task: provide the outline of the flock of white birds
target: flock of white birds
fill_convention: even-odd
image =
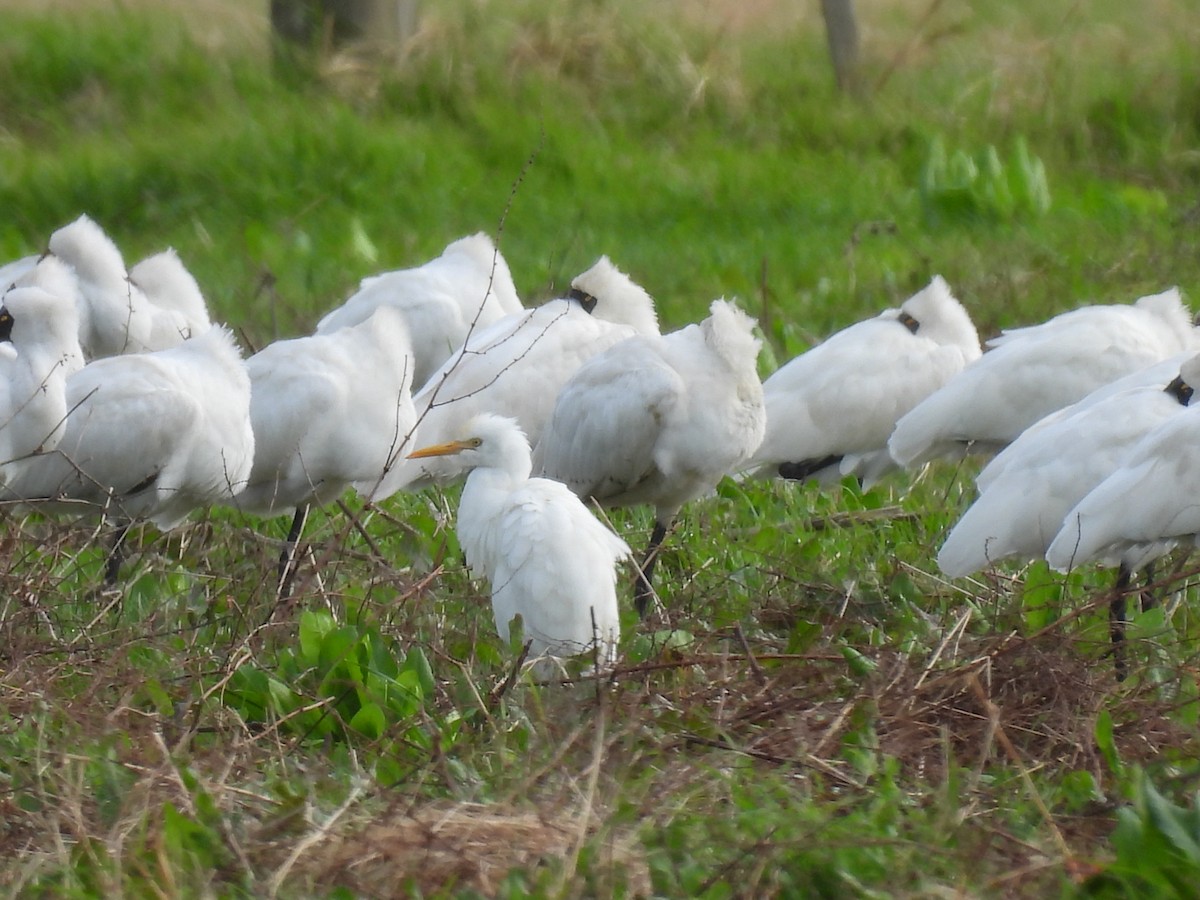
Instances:
[[[456,526],[468,565],[490,583],[496,627],[503,639],[518,616],[533,657],[589,654],[603,667],[615,662],[619,635],[617,568],[631,550],[588,506],[652,505],[656,525],[637,567],[635,599],[643,615],[654,597],[652,574],[659,548],[681,508],[728,476],[873,483],[894,470],[969,453],[996,454],[977,477],[978,497],[951,531],[936,559],[947,576],[963,577],[1003,559],[1044,559],[1060,571],[1091,561],[1120,566],[1122,584],[1152,560],[1200,534],[1200,412],[1188,405],[1200,376],[1200,334],[1175,288],[1128,305],[1082,307],[1038,325],[1005,331],[982,347],[972,320],[940,276],[900,306],[836,333],[759,382],[754,321],[732,303],[716,299],[703,322],[661,335],[652,298],[605,257],[574,279],[564,296],[526,310],[502,254],[485,233],[462,238],[426,264],[365,278],[352,296],[321,319],[313,335],[275,342],[246,359],[228,328],[211,323],[202,292],[173,250],[153,255],[127,270],[119,249],[95,222],[83,216],[49,235],[46,253],[0,266],[0,366],[0,497],[23,508],[101,515],[119,525],[106,577],[115,581],[124,529],[139,519],[170,530],[197,508],[220,503],[262,516],[294,515],[280,563],[280,589],[286,591],[308,508],[337,500],[350,488],[369,501],[465,479]],[[1111,608],[1113,639],[1123,639],[1124,600],[1120,591]]]

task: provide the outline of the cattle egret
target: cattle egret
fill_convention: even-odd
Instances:
[[[60,298],[37,287],[18,287],[4,294],[0,308],[0,473],[0,483],[19,476],[33,455],[53,450],[61,436],[58,427],[67,414],[66,378],[79,359],[77,311],[72,300]]]
[[[113,357],[94,361],[67,379],[67,412],[55,450],[27,459],[27,467],[3,487],[9,498],[48,504],[52,509],[71,510],[87,505],[125,523],[145,517],[164,530],[177,526],[193,509],[216,502],[228,502],[244,486],[252,466],[254,441],[250,418],[250,381],[231,332],[216,325],[207,332],[165,351]],[[119,545],[127,525],[119,531],[107,572],[107,582],[115,582]]]
[[[652,298],[603,256],[594,266],[574,279],[568,297],[554,300],[518,316],[509,317],[476,334],[413,396],[418,418],[418,444],[442,443],[462,434],[465,423],[484,411],[516,419],[531,444],[536,444],[560,389],[585,360],[630,336],[659,333]],[[416,489],[436,482],[447,483],[463,475],[459,458],[411,460],[391,481],[390,489]],[[377,500],[391,492],[382,489],[371,498]]]
[[[508,642],[510,622],[520,615],[532,655],[569,656],[594,650],[602,666],[614,664],[620,626],[616,590],[616,564],[631,555],[627,544],[601,524],[576,496],[561,483],[542,478],[532,478],[529,444],[514,420],[486,414],[467,421],[462,438],[413,452],[413,459],[458,454],[469,473],[460,499],[456,532],[470,568],[490,581],[495,624],[502,640]]]
[[[895,466],[886,447],[897,420],[980,355],[979,335],[967,314],[940,275],[900,307],[848,327],[782,366],[763,385],[766,413],[766,435],[748,465],[758,475],[828,483],[853,474],[869,485]]]
[[[938,457],[957,457],[969,452],[996,452],[1044,416],[1078,400],[1104,384],[1177,353],[1200,348],[1200,340],[1176,288],[1140,299],[1134,305],[1090,306],[1062,314],[1040,325],[1011,330],[988,342],[989,350],[899,420],[888,444],[896,462],[909,468]]]
[[[351,485],[365,495],[385,483],[416,420],[411,399],[411,356],[407,351],[409,340],[401,312],[383,305],[361,323],[333,332],[271,343],[245,362],[252,385],[250,410],[255,436],[254,463],[246,485],[233,501],[240,509],[262,515],[296,512],[281,560],[281,584],[285,585],[293,547],[300,537],[309,505],[333,502]]]
[[[149,343],[154,349],[166,349],[192,336],[206,332],[211,324],[206,302],[195,278],[182,263],[174,249],[168,249],[141,260],[129,272],[129,281],[142,292],[152,305],[152,325]]]
[[[763,390],[755,368],[761,343],[753,334],[754,321],[730,302],[714,300],[707,320],[664,336],[639,336],[625,340],[587,361],[561,390],[534,456],[534,471],[564,483],[578,495],[610,507],[646,504],[655,506],[655,525],[642,565],[635,596],[639,613],[644,614],[652,594],[651,579],[658,548],[682,505],[712,490],[724,475],[742,465],[760,445],[765,425]]]
[[[394,307],[403,313],[415,352],[414,385],[421,386],[445,360],[476,330],[487,326],[506,315],[521,313],[522,309],[507,262],[488,235],[479,233],[451,242],[439,257],[417,267],[380,274],[363,279],[357,292],[318,322],[317,333],[326,333],[364,321],[377,308],[385,305]]]
[[[947,537],[937,558],[940,569],[951,577],[961,577],[1002,559],[1013,558],[1028,560],[1042,557],[1062,528],[1065,516],[1085,495],[1120,466],[1132,447],[1158,424],[1187,408],[1194,386],[1200,386],[1200,356],[1189,356],[1181,367],[1177,362],[1174,375],[1164,374],[1157,383],[1130,388],[1094,400],[1090,397],[1053,415],[1053,421],[1028,429],[984,468],[977,480],[981,493]]]

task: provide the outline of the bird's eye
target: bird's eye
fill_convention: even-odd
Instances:
[[[482,439],[477,437],[469,440],[468,443],[472,449],[477,449],[482,443]]]
[[[0,341],[12,341],[13,318],[7,309],[0,309]]]

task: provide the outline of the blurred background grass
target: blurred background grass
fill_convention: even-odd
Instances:
[[[1197,285],[1197,184],[1200,180],[1200,72],[1192,61],[1199,28],[1186,2],[980,5],[892,2],[862,9],[865,99],[858,103],[835,92],[817,6],[784,3],[462,0],[427,5],[416,36],[390,59],[335,56],[310,80],[274,77],[263,5],[76,2],[16,5],[0,47],[0,209],[0,256],[37,250],[52,230],[85,210],[111,231],[131,260],[172,243],[193,268],[217,311],[255,342],[309,330],[318,312],[343,298],[365,273],[419,262],[470,230],[498,232],[523,297],[542,300],[605,252],[648,287],[671,327],[698,318],[713,296],[739,296],[789,351],[905,296],[937,271],[947,278],[986,330],[1041,318],[1084,301],[1123,301],[1173,283]],[[1000,220],[970,213],[933,222],[919,189],[932,142],[974,158],[993,145],[1006,160],[1020,137],[1045,165],[1053,204],[1046,215]],[[275,298],[257,289],[267,273],[275,279]]]

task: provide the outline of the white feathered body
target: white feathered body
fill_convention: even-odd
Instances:
[[[581,497],[591,497],[607,507],[651,503],[667,523],[685,502],[710,492],[724,475],[741,467],[761,444],[765,426],[763,391],[754,366],[760,343],[752,334],[753,321],[730,303],[715,301],[709,319],[662,337],[638,336],[624,341],[585,363],[560,393],[552,416],[534,453],[534,470],[564,484]]]
[[[52,233],[48,250],[73,269],[79,285],[80,342],[86,357],[93,359],[128,353],[141,353],[152,349],[151,338],[153,323],[149,302],[138,288],[129,282],[123,257],[114,243],[94,221],[85,215]]]
[[[531,444],[536,445],[561,389],[586,361],[627,338],[640,334],[657,334],[657,321],[651,297],[604,258],[572,283],[598,297],[591,313],[574,300],[556,299],[515,317],[510,317],[472,336],[464,349],[447,360],[414,398],[418,421],[418,444],[438,444],[461,434],[466,423],[485,411],[515,419]],[[407,461],[399,482],[409,489],[460,478],[463,472],[458,458],[438,458]]]
[[[5,350],[0,355],[0,483],[18,476],[29,463],[27,457],[54,449],[61,437],[60,425],[67,413],[66,381],[79,359],[77,312],[73,300],[61,298],[36,287],[20,287],[4,293],[0,308],[11,317],[11,339],[0,345]]]
[[[763,385],[767,419],[765,438],[750,463],[760,477],[778,475],[780,464],[810,463],[817,467],[810,477],[821,482],[834,481],[847,474],[856,474],[871,483],[894,466],[886,445],[898,419],[980,356],[979,338],[970,318],[939,276],[930,285],[896,309],[848,327],[780,367]]]
[[[36,457],[36,463],[6,486],[14,498],[35,501],[57,500],[69,509],[84,504],[105,508],[113,516],[149,519],[163,529],[174,527],[197,507],[229,499],[244,485],[252,466],[254,441],[249,412],[251,385],[232,335],[225,329],[216,325],[206,333],[168,350],[96,360],[69,378],[67,385],[67,419],[56,451]]]
[[[1191,406],[1184,411],[1163,421],[1130,449],[1123,463],[1065,515],[1062,528],[1046,552],[1047,563],[1060,572],[1095,560],[1108,565],[1123,564],[1133,572],[1200,533],[1200,406]]]
[[[1138,442],[1163,421],[1188,409],[1178,396],[1163,389],[1179,372],[1178,367],[1157,383],[1130,388],[1093,401],[1087,398],[1055,417],[1054,422],[1024,432],[986,467],[977,480],[981,493],[947,537],[938,557],[939,568],[951,577],[960,577],[1007,558],[1027,560],[1042,558],[1063,525],[1068,512],[1094,488],[1121,465]],[[1182,378],[1200,387],[1200,357],[1187,361]]]
[[[234,501],[245,511],[267,515],[281,514],[307,502],[323,504],[338,498],[350,484],[369,494],[392,467],[416,421],[410,392],[412,360],[407,348],[410,342],[401,312],[382,306],[363,322],[334,332],[272,343],[245,361],[251,382],[251,414],[255,435],[254,465],[246,486]]]
[[[211,325],[206,302],[195,278],[182,263],[174,249],[169,249],[140,260],[129,272],[129,281],[140,289],[151,305],[151,331],[148,341],[152,349],[167,349],[194,335],[205,333]]]
[[[462,492],[457,519],[457,534],[470,568],[490,581],[495,625],[503,641],[509,639],[511,621],[519,614],[533,655],[570,656],[596,649],[602,664],[613,663],[620,631],[616,590],[616,563],[630,556],[628,545],[605,527],[563,484],[530,476],[530,447],[513,420],[485,414],[465,424],[465,433],[481,438],[478,450],[462,454],[471,469]]]
[[[418,267],[384,273],[363,279],[357,292],[319,322],[317,333],[327,333],[365,321],[377,307],[387,305],[402,311],[412,340],[415,357],[413,384],[422,386],[441,363],[466,340],[471,330],[483,328],[507,315],[520,313],[522,309],[508,265],[488,235],[480,233],[451,242],[440,256]]]
[[[1040,325],[1008,331],[988,344],[991,349],[899,420],[888,445],[893,457],[903,466],[913,466],[940,456],[955,457],[967,452],[995,452],[1043,417],[1082,398],[1100,386],[1180,352],[1197,349],[1200,341],[1177,291],[1173,289],[1126,306],[1092,306],[1065,313]]]

